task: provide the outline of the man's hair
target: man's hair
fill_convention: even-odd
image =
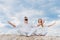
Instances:
[[[26,16],[23,18],[28,19]]]
[[[25,15],[24,20],[27,21],[28,21],[28,19]]]

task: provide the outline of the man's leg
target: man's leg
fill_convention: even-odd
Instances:
[[[36,29],[34,28],[29,31],[28,36],[30,36],[35,33]]]

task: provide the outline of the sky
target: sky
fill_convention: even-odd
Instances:
[[[53,35],[54,36],[59,36],[60,34],[59,29],[60,31],[60,23],[59,25],[60,21],[60,0],[0,0],[0,34],[4,34],[8,32],[10,30],[14,28],[10,25],[9,25],[7,21],[11,21],[11,22],[16,24],[14,25],[17,25],[23,22],[24,15],[25,17],[26,15],[29,19],[29,22],[34,24],[38,24],[37,23],[38,18],[43,18],[41,19],[45,20],[46,24],[50,24],[54,22],[55,20],[56,22],[56,24],[52,27],[49,28],[48,36],[49,34],[49,36]],[[53,32],[53,33],[52,34],[52,32]]]

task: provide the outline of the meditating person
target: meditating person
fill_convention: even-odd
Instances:
[[[9,24],[13,26],[13,28],[9,30],[6,34],[14,34],[12,35],[16,34],[14,35],[20,35],[18,32],[19,28],[18,30],[17,25],[13,24],[12,22],[8,21]]]
[[[12,33],[13,33],[17,32],[18,34],[26,36],[30,36],[35,32],[35,28],[33,26],[31,22],[31,25],[28,21],[28,17],[25,16],[24,18],[24,22],[21,24],[20,24],[17,26],[9,21],[7,22],[12,25],[15,29],[8,31]]]
[[[21,35],[28,36],[30,36],[34,33],[35,29],[33,25],[32,26],[32,22],[31,25],[28,21],[28,17],[25,16],[24,18],[24,22],[23,23],[19,29]]]
[[[38,19],[38,23],[36,27],[37,28],[35,34],[38,35],[45,36],[48,32],[48,28],[54,25],[56,23],[54,22],[53,24],[49,25],[44,24],[44,21],[42,19]]]

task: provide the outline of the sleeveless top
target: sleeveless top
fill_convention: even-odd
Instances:
[[[48,30],[48,26],[44,25],[44,27],[40,26],[37,27],[36,33],[39,34],[43,34],[41,35],[47,34]]]

